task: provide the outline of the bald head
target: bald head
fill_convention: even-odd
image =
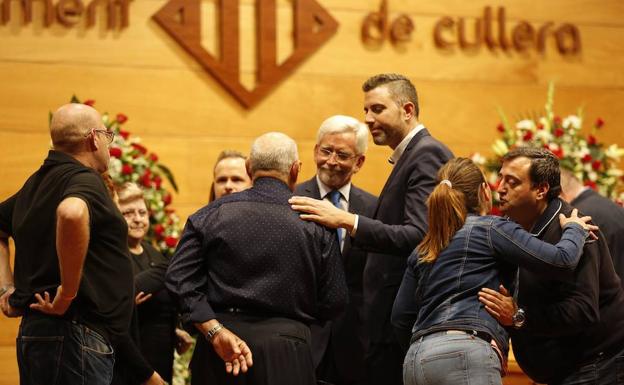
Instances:
[[[298,155],[297,146],[293,139],[282,133],[276,132],[269,132],[257,138],[252,145],[249,160],[250,170],[252,177],[259,171],[266,171],[275,172],[284,176],[288,176],[290,172],[292,165],[299,160]]]
[[[102,124],[100,115],[96,110],[89,106],[83,104],[71,103],[62,106],[53,113],[50,125],[50,132],[53,145],[56,150],[74,154],[80,151],[81,145],[92,128],[100,128]]]

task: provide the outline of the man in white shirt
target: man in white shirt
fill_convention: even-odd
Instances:
[[[344,211],[368,216],[372,216],[376,203],[377,197],[351,184],[351,177],[360,170],[364,163],[368,139],[368,128],[352,116],[335,115],[325,120],[319,128],[314,153],[314,159],[318,170],[314,177],[296,187],[294,194],[313,198],[325,200]],[[312,327],[312,351],[317,370],[317,379],[334,384],[357,384],[364,383],[365,377],[364,363],[365,335],[363,328],[363,302],[362,283],[363,271],[366,260],[366,252],[353,246],[351,240],[345,229],[337,228],[337,234],[340,244],[350,298],[349,305],[342,316],[327,325]]]

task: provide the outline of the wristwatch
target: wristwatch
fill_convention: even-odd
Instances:
[[[517,329],[521,328],[524,324],[526,320],[525,312],[522,308],[518,308],[512,317],[513,326]]]
[[[209,330],[208,330],[206,334],[206,338],[208,341],[212,341],[212,340],[217,333],[221,330],[222,330],[224,326],[220,323],[218,323],[218,324]]]

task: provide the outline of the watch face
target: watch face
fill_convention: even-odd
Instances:
[[[514,315],[513,314],[512,319],[514,326],[514,327],[518,328],[522,327],[525,321],[525,314],[523,310],[522,309],[518,309]]]

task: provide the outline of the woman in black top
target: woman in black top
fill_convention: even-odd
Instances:
[[[173,302],[164,286],[164,277],[168,263],[167,258],[158,251],[150,244],[143,240],[149,228],[149,213],[143,197],[143,191],[134,183],[127,183],[117,189],[118,197],[118,206],[128,225],[128,244],[134,276],[135,289],[136,319],[135,337],[143,357],[165,381],[171,382],[173,367],[173,350],[177,342],[176,334],[180,335],[181,340],[187,349],[190,344],[190,335],[180,330],[176,331],[177,316]]]

